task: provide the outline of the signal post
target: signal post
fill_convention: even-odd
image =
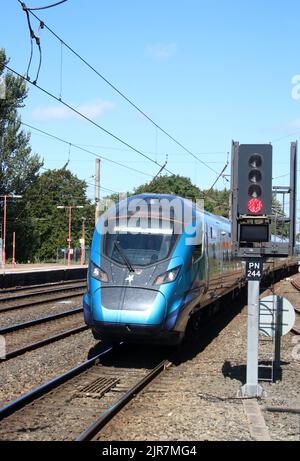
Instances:
[[[263,389],[258,383],[259,322],[260,308],[260,284],[263,274],[263,264],[266,258],[293,255],[295,240],[295,221],[296,181],[297,143],[291,143],[291,158],[290,187],[284,192],[290,194],[290,217],[285,220],[290,226],[290,239],[287,243],[271,237],[273,187],[272,186],[272,146],[268,144],[247,144],[241,145],[237,142],[232,143],[231,199],[232,235],[234,256],[245,261],[246,269],[246,279],[248,283],[248,316],[247,339],[247,366],[246,383],[241,390],[242,396],[259,397],[263,396]],[[277,323],[280,316],[276,315]]]

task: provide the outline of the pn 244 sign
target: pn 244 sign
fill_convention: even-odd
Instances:
[[[249,281],[259,281],[262,279],[263,271],[263,264],[262,260],[258,259],[252,259],[246,261],[246,279]]]

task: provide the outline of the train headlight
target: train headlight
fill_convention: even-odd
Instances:
[[[102,282],[108,282],[108,276],[106,272],[105,272],[99,267],[93,263],[91,261],[91,264],[90,273],[92,277]]]
[[[177,267],[162,274],[157,277],[154,283],[154,285],[159,285],[167,283],[170,283],[175,281],[179,273],[182,266],[177,266]]]

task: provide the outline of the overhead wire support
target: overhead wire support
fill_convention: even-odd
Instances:
[[[27,82],[34,86],[47,95],[58,102],[59,102],[72,111],[99,129],[119,142],[145,158],[155,165],[162,167],[162,165],[154,160],[150,157],[141,151],[120,138],[91,119],[76,109],[72,106],[48,91],[35,83],[32,82],[27,78],[11,68],[5,64],[5,68]],[[172,175],[174,175],[174,173],[167,169],[165,170]]]
[[[88,62],[59,36],[45,23],[44,24],[45,28],[59,41],[91,70],[107,84],[115,91],[134,108],[150,122],[159,130],[182,149],[194,158],[204,166],[214,173],[218,175],[220,173],[211,167],[205,162],[203,161],[195,154],[174,137],[170,134],[157,123],[120,90],[113,84]],[[41,21],[39,17],[31,10],[27,10],[39,21]]]
[[[164,164],[160,169],[157,174],[153,177],[152,182],[156,180],[157,178],[165,168],[168,162],[168,155],[166,155],[166,160]]]
[[[36,35],[32,27],[30,19],[29,12],[30,11],[25,4],[25,3],[18,0],[22,7],[22,8],[26,15],[28,27],[30,35],[31,47],[31,51],[28,65],[26,75],[26,77],[29,81],[29,72],[32,60],[33,54],[33,39],[35,40],[37,47],[38,45],[40,59],[39,60],[39,64],[35,80],[34,79],[33,84],[36,84],[38,79],[41,67],[42,61],[42,52],[40,44],[40,35],[39,37],[40,30],[44,28],[44,22],[41,20],[39,20],[40,24],[38,31],[38,35]]]
[[[220,178],[221,177],[226,178],[227,182],[228,180],[225,175],[224,177],[224,172],[225,172],[229,164],[229,163],[228,159],[224,167],[221,172],[216,179],[210,188],[206,193],[205,195],[209,194],[213,188]]]

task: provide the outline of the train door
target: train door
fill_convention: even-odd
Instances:
[[[207,292],[209,288],[209,275],[210,271],[209,264],[209,257],[208,238],[208,228],[206,224],[205,228],[203,244],[204,248],[203,253],[204,253],[205,269],[205,292]]]
[[[197,286],[202,291],[207,291],[208,287],[208,256],[207,258],[208,253],[207,236],[206,228],[204,228],[204,232],[202,234],[201,241],[196,245],[194,245],[192,254],[191,265],[191,269],[193,285],[196,289]]]
[[[223,253],[222,236],[222,232],[221,227],[219,222],[216,222],[215,224],[216,240],[216,258],[218,262],[218,270],[220,275],[222,275],[223,269]]]
[[[216,221],[209,223],[208,236],[208,242],[209,264],[209,269],[210,277],[219,277],[220,273],[220,252],[221,248],[220,243],[220,226]]]

